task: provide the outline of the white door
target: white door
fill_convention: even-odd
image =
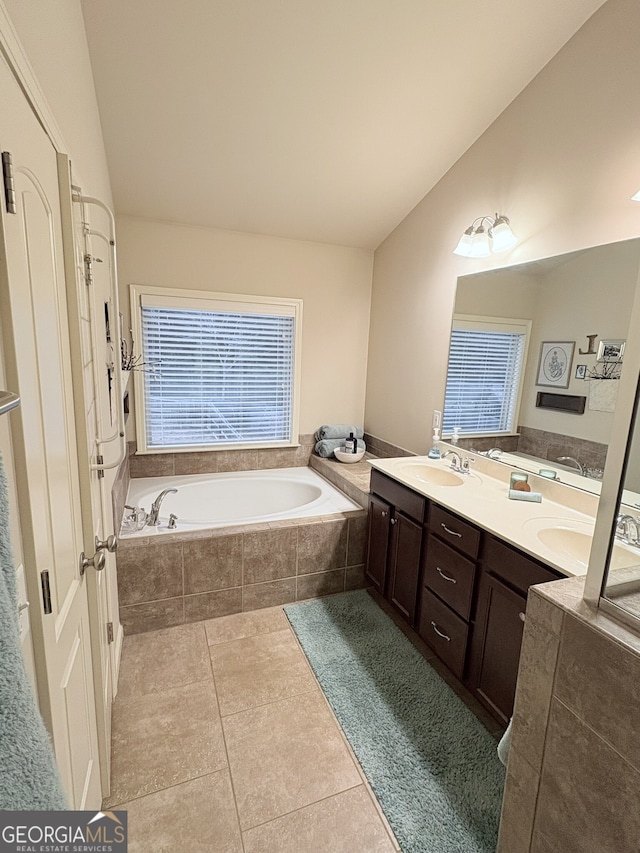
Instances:
[[[8,383],[21,395],[22,405],[12,427],[25,568],[31,607],[40,703],[52,735],[58,766],[73,809],[99,808],[101,797],[86,577],[81,576],[78,561],[83,548],[76,441],[72,394],[56,153],[26,101],[4,60],[0,60],[0,149],[12,154],[18,214],[7,213],[2,204],[0,244],[0,308]],[[44,599],[45,577],[50,591],[50,606]]]

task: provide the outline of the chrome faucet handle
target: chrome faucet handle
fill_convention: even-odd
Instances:
[[[462,460],[460,469],[461,473],[470,474],[470,465],[474,460],[470,457],[466,457]]]

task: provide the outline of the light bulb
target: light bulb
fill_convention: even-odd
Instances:
[[[481,258],[490,256],[491,252],[490,250],[489,237],[483,226],[480,225],[473,236],[470,250],[469,257],[476,258]]]
[[[492,239],[492,252],[501,252],[510,248],[516,244],[518,239],[514,234],[506,217],[498,217],[495,224],[490,230],[490,235]]]

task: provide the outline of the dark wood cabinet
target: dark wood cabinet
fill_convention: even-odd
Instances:
[[[366,575],[379,593],[386,597],[411,625],[415,624],[420,568],[426,499],[410,489],[374,470],[371,479],[371,492],[369,510],[369,524],[366,566]]]

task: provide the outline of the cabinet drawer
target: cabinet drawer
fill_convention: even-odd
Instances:
[[[541,565],[531,558],[492,536],[486,536],[482,556],[486,568],[520,593],[526,596],[529,586],[558,579],[561,575],[548,568]]]
[[[480,539],[480,531],[472,525],[433,503],[430,508],[429,519],[429,526],[431,531],[455,547],[473,558],[477,557]]]
[[[371,471],[370,491],[384,498],[387,502],[418,522],[423,523],[425,516],[426,498],[374,469]]]
[[[438,655],[454,674],[461,679],[463,678],[468,631],[468,625],[433,594],[425,588],[423,595],[420,621],[419,626],[419,635]]]
[[[426,545],[425,558],[424,585],[433,591],[464,619],[468,621],[470,614],[476,567],[474,563],[451,548],[432,535],[428,535]]]

